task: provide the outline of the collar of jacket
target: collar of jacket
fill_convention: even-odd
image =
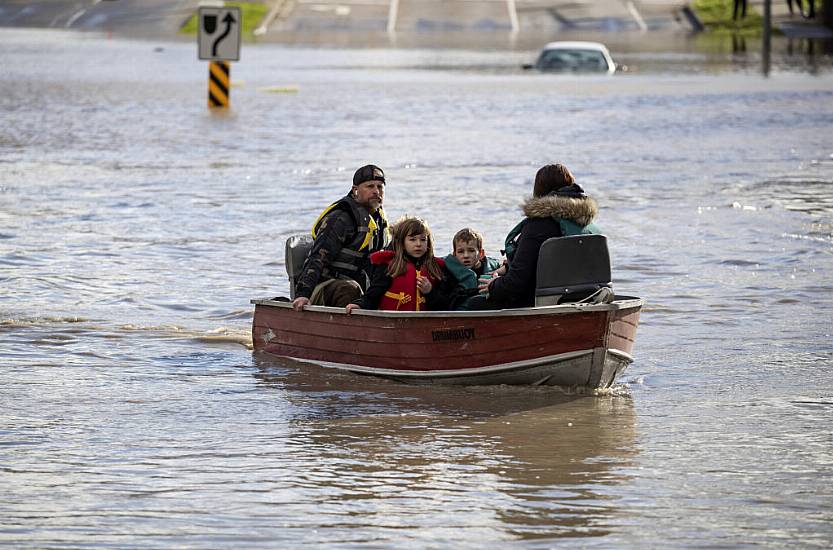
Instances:
[[[392,250],[387,249],[378,251],[371,254],[370,259],[372,264],[375,265],[389,264],[393,259],[396,253]]]
[[[370,259],[372,264],[376,265],[389,264],[395,258],[395,251],[389,249],[385,249],[371,254]],[[417,260],[406,253],[405,257],[418,268],[421,268],[425,260],[425,256]],[[442,267],[446,267],[446,262],[441,258],[434,257],[435,261]]]
[[[598,207],[596,202],[592,197],[580,198],[575,198],[552,195],[541,197],[528,198],[522,206],[524,214],[530,218],[545,218],[552,217],[570,220],[581,226],[585,226],[591,223],[596,217],[598,213]]]

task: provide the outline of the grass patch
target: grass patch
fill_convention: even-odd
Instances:
[[[763,31],[763,17],[751,6],[752,2],[747,2],[747,13],[745,18],[732,19],[734,2],[730,0],[695,0],[692,4],[692,8],[706,28],[712,32],[724,34],[741,34],[747,36],[760,36]]]
[[[241,28],[241,36],[252,36],[253,30],[257,27],[268,11],[268,7],[262,3],[256,2],[239,2],[231,1],[225,3],[225,7],[239,7],[241,11],[241,17],[242,21]],[[198,14],[196,11],[180,29],[179,33],[186,34],[196,35],[198,30]]]

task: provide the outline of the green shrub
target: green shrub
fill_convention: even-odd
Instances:
[[[734,2],[730,0],[694,0],[691,6],[705,27],[712,32],[729,34],[733,33],[753,36],[763,34],[763,18],[752,6],[752,2],[747,2],[747,13],[745,18],[732,19]]]
[[[242,24],[241,25],[241,36],[251,36],[253,31],[265,16],[268,10],[267,6],[258,2],[239,2],[231,1],[224,4],[228,7],[239,7],[241,11]],[[197,13],[194,13],[180,29],[179,33],[196,35],[198,30]]]

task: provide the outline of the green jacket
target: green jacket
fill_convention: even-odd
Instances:
[[[474,289],[478,288],[478,274],[473,270],[464,266],[452,253],[444,258],[445,264],[447,268],[458,281],[458,285],[465,289]],[[501,266],[501,261],[487,256],[482,259],[482,275],[490,274]]]
[[[584,234],[602,234],[601,229],[594,223],[590,223],[584,226],[579,225],[573,221],[552,216],[555,221],[558,222],[561,230],[561,236],[570,236]],[[525,218],[520,222],[511,230],[507,236],[504,244],[505,248],[501,251],[511,263],[513,257],[517,246],[517,240],[525,224],[529,218]]]

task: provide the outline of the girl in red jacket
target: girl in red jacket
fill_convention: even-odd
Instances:
[[[407,216],[398,220],[392,228],[393,240],[393,249],[375,252],[370,256],[373,272],[371,282],[365,294],[357,301],[347,306],[347,313],[360,308],[399,311],[447,310],[456,285],[452,284],[453,279],[447,271],[443,260],[434,257],[431,233],[426,222],[418,217]]]

